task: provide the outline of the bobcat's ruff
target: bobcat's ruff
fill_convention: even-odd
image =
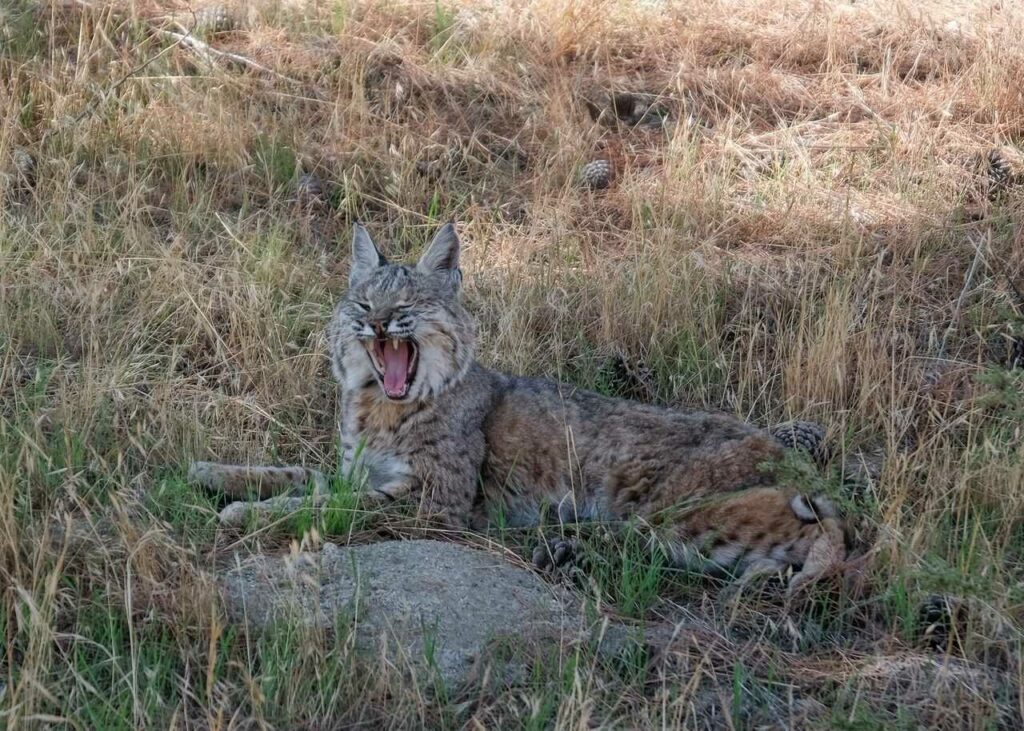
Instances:
[[[837,567],[846,557],[844,529],[830,502],[775,483],[766,465],[782,457],[782,447],[765,431],[725,415],[662,408],[606,397],[554,381],[509,375],[485,368],[474,359],[475,323],[460,301],[459,239],[451,224],[442,227],[416,266],[389,263],[362,226],[355,226],[349,289],[336,308],[328,329],[331,366],[340,386],[342,469],[355,469],[369,492],[386,500],[409,496],[418,499],[422,513],[457,528],[481,525],[490,511],[500,510],[509,526],[536,526],[546,506],[562,521],[621,520],[638,515],[655,527],[676,563],[708,571],[735,570],[746,576],[791,568],[790,591]],[[238,497],[253,481],[261,485],[261,496],[318,475],[300,468],[241,467],[201,463],[197,478]]]

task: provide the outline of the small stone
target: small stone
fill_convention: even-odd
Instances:
[[[615,172],[613,164],[608,159],[598,159],[590,162],[583,166],[580,173],[580,181],[583,186],[594,189],[603,189],[609,187],[614,177]]]

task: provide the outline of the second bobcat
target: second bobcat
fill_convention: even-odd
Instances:
[[[702,571],[738,573],[743,581],[762,573],[793,570],[788,585],[791,592],[841,565],[847,552],[844,528],[830,501],[777,483],[769,464],[782,459],[782,447],[769,433],[727,415],[664,408],[598,395],[561,382],[504,374],[481,365],[475,358],[476,324],[461,302],[460,241],[451,223],[442,227],[416,265],[389,262],[362,226],[355,225],[348,291],[337,305],[328,328],[330,360],[340,387],[340,434],[343,470],[362,475],[365,490],[383,499],[415,498],[423,516],[455,528],[480,527],[498,510],[508,526],[532,527],[548,513],[564,523],[582,520],[621,521],[637,516],[652,526],[674,563]],[[315,474],[301,468],[251,467],[198,463],[192,475],[237,497],[258,482],[265,494],[301,483]],[[565,543],[535,557],[539,564],[557,562],[567,554]]]

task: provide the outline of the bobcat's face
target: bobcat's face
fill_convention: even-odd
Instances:
[[[356,226],[353,242],[353,256],[349,290],[337,306],[331,326],[331,356],[334,373],[345,389],[359,389],[376,382],[384,398],[398,403],[435,398],[459,381],[472,363],[475,337],[474,323],[461,304],[459,294],[461,274],[458,268],[459,240],[450,223],[439,231],[427,251],[415,266],[391,264],[381,255],[364,228]]]

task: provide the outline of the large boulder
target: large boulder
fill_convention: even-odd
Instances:
[[[456,544],[427,540],[408,540],[342,547],[327,543],[320,552],[285,556],[255,555],[218,577],[230,618],[270,632],[277,621],[298,622],[322,628],[333,628],[340,619],[353,624],[357,646],[370,650],[384,642],[419,667],[433,666],[448,684],[464,681],[491,642],[509,637],[517,642],[539,643],[577,636],[581,625],[580,607],[566,591],[542,581],[534,572],[511,564],[493,553]]]

